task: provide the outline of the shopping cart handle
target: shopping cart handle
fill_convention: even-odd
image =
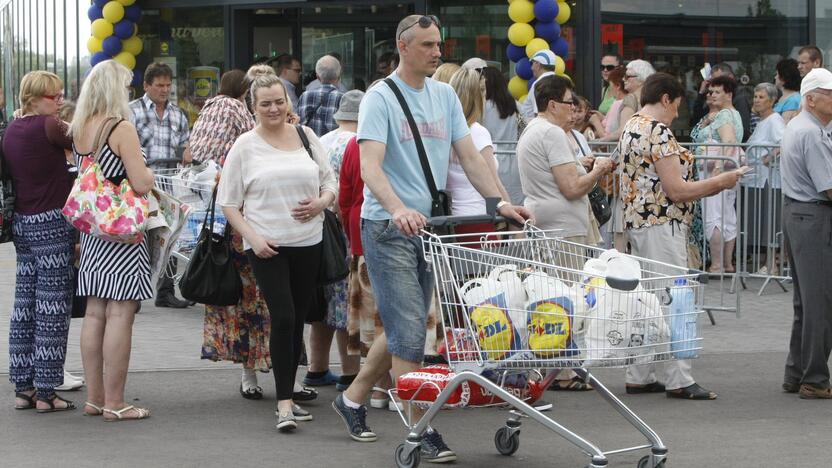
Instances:
[[[689,275],[696,275],[696,279],[698,283],[703,284],[708,284],[709,282],[709,276],[706,272],[696,269],[689,269],[688,272]]]
[[[508,223],[517,227],[524,227],[522,224],[511,218],[507,218],[497,215],[493,216],[484,214],[482,215],[450,216],[443,216],[431,217],[427,219],[427,227],[440,228],[446,228],[463,225],[484,224],[493,224]]]
[[[147,166],[153,168],[167,168],[174,167],[178,164],[183,162],[181,158],[157,158],[146,161]]]

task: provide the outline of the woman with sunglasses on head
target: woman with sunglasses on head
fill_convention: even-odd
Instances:
[[[41,413],[72,410],[75,405],[57,395],[54,389],[63,383],[65,358],[74,284],[72,265],[74,250],[74,232],[61,213],[72,186],[72,179],[67,175],[65,150],[72,148],[72,140],[67,135],[67,126],[57,116],[64,98],[62,81],[57,75],[44,71],[32,71],[25,75],[20,84],[19,103],[21,108],[7,128],[3,140],[3,172],[11,177],[16,191],[13,224],[13,239],[15,247],[17,268],[14,307],[11,314],[9,337],[9,380],[15,387],[15,410],[36,409]]]
[[[628,93],[625,88],[625,82],[626,68],[619,66],[611,71],[608,76],[608,87],[610,95],[615,98],[605,115],[602,121],[605,130],[605,134],[609,134],[617,131],[620,127],[620,113],[622,104]]]
[[[642,86],[648,77],[656,72],[649,62],[642,60],[633,60],[626,65],[624,79],[624,89],[627,93],[621,104],[619,114],[618,129],[606,135],[601,141],[618,141],[625,123],[637,112],[641,109],[640,99]]]

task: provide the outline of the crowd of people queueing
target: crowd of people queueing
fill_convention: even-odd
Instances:
[[[55,74],[32,71],[21,80],[20,111],[7,128],[3,141],[4,165],[17,187],[14,238],[18,267],[9,339],[10,379],[15,386],[15,409],[49,412],[75,409],[74,403],[54,393],[62,383],[72,296],[87,297],[80,344],[88,395],[82,412],[109,421],[144,419],[151,413],[124,400],[133,322],[141,302],[154,296],[147,244],[123,244],[73,232],[60,213],[72,185],[71,166],[96,158],[105,178],[117,184],[126,179],[137,194],[148,194],[155,180],[147,160],[180,158],[198,163],[213,161],[221,167],[216,198],[232,232],[233,258],[243,284],[243,296],[235,307],[206,306],[202,358],[242,363],[239,391],[247,400],[264,398],[256,373],[272,369],[277,393],[276,429],[289,433],[314,416],[297,403],[317,398],[316,385],[336,385],[340,392],[332,405],[355,441],[372,442],[378,438],[367,423],[367,399],[373,407],[394,409],[403,403],[389,400],[385,391],[397,377],[420,367],[427,355],[436,354],[437,315],[431,274],[424,258],[420,235],[431,212],[431,196],[404,113],[393,89],[398,89],[418,126],[437,185],[451,192],[454,215],[484,214],[486,197],[498,198],[497,213],[521,223],[530,218],[542,229],[561,229],[564,237],[581,244],[602,245],[602,233],[590,207],[587,193],[618,169],[620,177],[613,192],[620,223],[612,228],[615,245],[636,255],[680,266],[687,265],[697,203],[731,191],[745,171],[723,167],[698,181],[696,155],[679,145],[670,127],[687,92],[677,79],[638,59],[620,67],[616,56],[604,56],[601,67],[607,85],[599,114],[574,92],[570,79],[553,74],[554,54],[546,49],[531,58],[536,79],[528,102],[517,104],[508,92],[504,75],[477,57],[460,66],[440,63],[440,24],[434,16],[410,15],[397,28],[398,63],[387,77],[370,85],[367,92],[339,90],[341,67],[336,57],[324,56],[315,65],[319,85],[295,97],[299,60],[281,59],[277,71],[265,63],[223,74],[218,95],[206,102],[192,131],[182,124],[185,115],[169,98],[173,72],[163,63],[154,63],[145,70],[144,96],[128,103],[129,70],[112,60],[95,65],[83,85],[71,123],[59,119],[64,86]],[[827,124],[832,116],[832,74],[822,69],[810,72],[802,81],[803,111],[788,117],[793,108],[772,84],[757,86],[752,107],[757,120],[750,141],[779,142],[787,118],[795,119],[783,136],[783,190],[791,201],[785,215],[802,219],[790,233],[800,245],[810,245],[811,217],[792,205],[809,206],[826,220],[832,177],[815,182],[830,170],[807,149],[832,148],[824,131],[808,144],[800,132]],[[819,265],[807,265],[810,256],[827,247],[795,252],[795,297],[807,298],[796,322],[784,388],[804,395],[829,398],[828,369],[804,341],[824,343],[823,318],[817,315],[817,289],[798,292],[798,279],[817,282]],[[705,111],[694,130],[694,141],[743,142],[747,122],[736,105],[736,83],[729,68],[719,65],[703,90]],[[662,393],[673,399],[713,400],[717,394],[696,384],[689,361],[677,360],[660,366],[632,365],[626,371],[627,394]],[[317,283],[325,208],[338,212],[350,247],[350,276],[345,280],[319,288]],[[434,427],[422,439],[422,459],[435,462],[452,462],[457,457]],[[714,232],[731,221],[705,220],[705,234],[725,237],[725,251],[710,254],[730,267],[728,244],[736,231]],[[617,142],[621,159],[594,157],[586,138]],[[793,91],[796,60],[778,64],[777,86]],[[574,374],[564,373],[553,390],[592,390]],[[341,356],[342,376],[329,370],[329,351],[334,337]],[[495,154],[493,142],[517,140],[516,155]],[[307,343],[309,367],[301,386],[295,377]],[[171,290],[159,289],[163,305],[180,306]],[[118,119],[108,135],[101,135],[102,124],[110,118]],[[302,338],[305,323],[312,324],[309,343]],[[810,339],[800,332],[816,325]]]

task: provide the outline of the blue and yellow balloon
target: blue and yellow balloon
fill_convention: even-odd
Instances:
[[[103,61],[112,59],[132,70],[136,67],[136,56],[141,53],[143,46],[141,39],[137,35],[138,29],[136,24],[141,17],[141,10],[134,0],[93,0],[91,5],[87,11],[87,15],[91,22],[91,36],[87,42],[87,48],[91,55],[90,62],[92,66]]]

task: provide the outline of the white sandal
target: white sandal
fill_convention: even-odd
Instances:
[[[99,416],[103,415],[104,411],[104,409],[88,401],[84,403],[84,405],[93,409],[97,412],[93,413],[89,413],[85,411],[83,413],[84,416]]]
[[[102,408],[103,413],[115,415],[115,418],[104,418],[104,422],[112,422],[147,419],[151,413],[148,409],[136,407],[131,405],[119,410],[113,410]],[[124,413],[132,410],[135,411],[137,415],[136,417],[124,417]]]

